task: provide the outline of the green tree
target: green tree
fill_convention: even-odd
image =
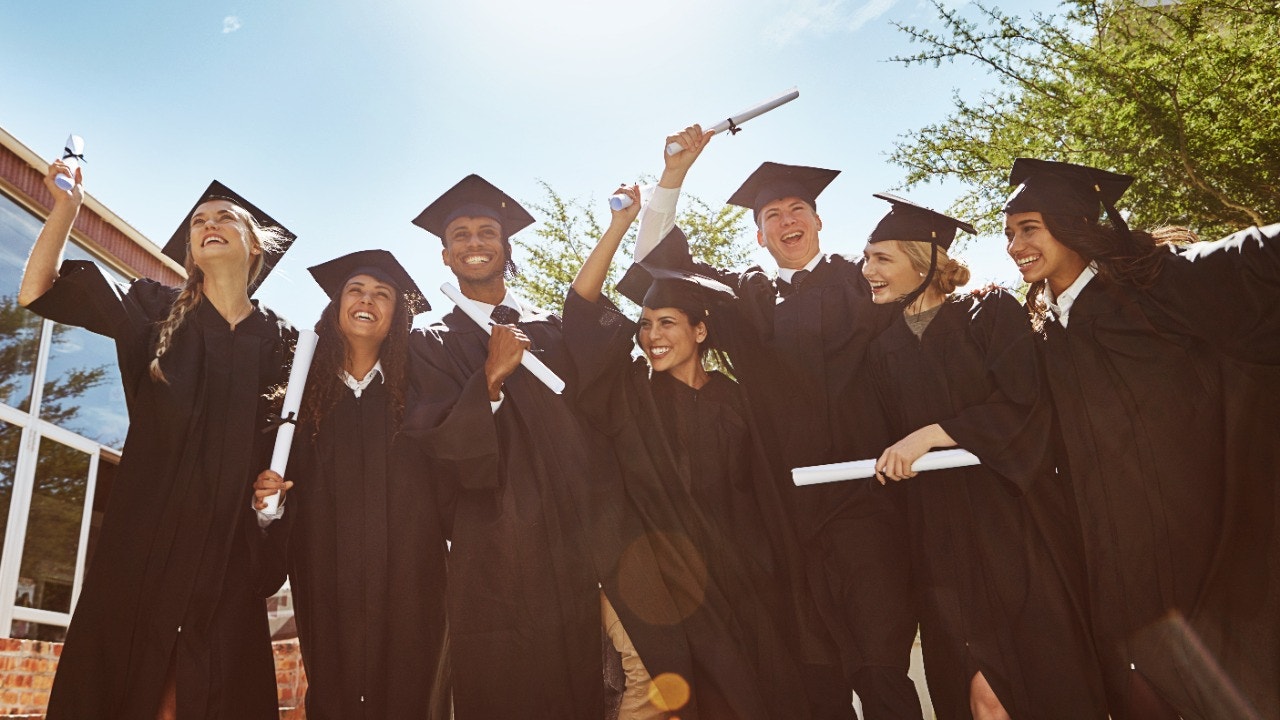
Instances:
[[[533,233],[535,240],[515,238],[516,258],[522,272],[511,284],[535,305],[558,312],[562,310],[564,298],[578,270],[607,227],[608,211],[602,207],[602,214],[597,214],[596,205],[564,197],[543,181],[546,199],[529,204],[544,220]],[[677,224],[686,232],[694,258],[717,267],[733,268],[747,265],[755,243],[746,226],[744,209],[732,206],[715,209],[697,197],[683,194]],[[633,254],[636,226],[632,225],[620,248],[605,285],[605,292],[628,316],[636,316],[638,309],[613,289],[617,281],[625,271]]]
[[[1007,189],[1007,171],[1015,157],[1028,156],[1084,163],[1132,174],[1137,181],[1122,205],[1133,213],[1133,225],[1185,224],[1212,238],[1249,225],[1280,221],[1280,116],[1274,110],[1280,87],[1280,4],[1272,0],[1068,0],[1056,14],[1034,13],[1026,20],[978,2],[957,10],[941,0],[931,0],[942,23],[939,31],[899,23],[898,27],[924,50],[892,59],[910,65],[963,61],[975,64],[996,76],[997,88],[975,97],[954,96],[954,110],[944,121],[901,136],[890,159],[907,169],[907,187],[941,178],[957,179],[969,187],[953,208],[959,215],[978,218],[985,231],[994,230]]]

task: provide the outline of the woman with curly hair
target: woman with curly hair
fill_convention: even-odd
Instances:
[[[262,472],[256,485],[259,498],[292,486],[279,528],[288,539],[286,552],[298,630],[308,682],[306,712],[311,719],[448,717],[448,686],[442,674],[445,621],[445,537],[434,482],[429,482],[420,445],[402,432],[407,410],[425,395],[426,373],[411,370],[410,338],[413,316],[430,308],[416,284],[390,252],[364,249],[310,268],[313,277],[331,299],[315,328],[320,337],[307,382],[287,482],[271,470]]]
[[[52,179],[70,171],[55,161],[44,181],[55,202],[28,260],[19,295],[21,304],[53,321],[81,326],[115,340],[130,418],[121,465],[109,499],[99,543],[71,621],[49,702],[49,719],[92,718],[276,718],[275,674],[264,597],[274,593],[284,578],[267,558],[265,540],[250,505],[254,472],[266,462],[271,437],[263,435],[271,392],[282,380],[294,332],[285,321],[250,298],[253,288],[294,238],[253,205],[215,181],[199,200],[164,250],[185,265],[188,279],[180,290],[145,279],[119,286],[91,262],[59,260],[84,196],[79,174],[72,190],[60,190]]]
[[[893,205],[868,238],[862,270],[876,303],[901,307],[899,318],[872,343],[867,362],[889,433],[898,439],[875,462],[879,481],[895,480],[906,510],[915,598],[921,614],[920,628],[927,681],[936,715],[944,720],[979,718],[1105,718],[1105,701],[1071,571],[1054,565],[1046,537],[1069,542],[1073,535],[1072,514],[1052,473],[1050,408],[1035,357],[1034,338],[1019,302],[1008,292],[994,287],[958,296],[953,291],[969,281],[969,268],[947,255],[958,229],[974,233],[971,225],[889,195],[876,195]],[[910,466],[928,450],[959,445],[979,456],[980,466],[915,473]]]
[[[1019,158],[1013,167],[1009,184],[1017,186],[1004,207],[1007,251],[1031,286],[1026,303],[1041,337],[1038,345],[1052,391],[1062,446],[1059,468],[1078,510],[1081,546],[1067,549],[1083,559],[1092,631],[1114,718],[1280,717],[1280,614],[1275,525],[1277,376],[1280,286],[1280,227],[1253,228],[1220,241],[1177,247],[1174,241],[1194,239],[1187,230],[1133,231],[1114,206],[1133,178],[1084,166]]]

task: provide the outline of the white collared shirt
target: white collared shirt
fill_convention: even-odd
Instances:
[[[824,253],[819,252],[801,269],[783,268],[778,269],[777,278],[790,283],[794,274],[802,269],[807,271],[812,272],[816,267],[825,257]]]
[[[364,390],[372,383],[376,376],[384,374],[379,360],[362,379],[358,380],[344,369],[339,376],[346,386],[352,390],[356,398],[360,398]]]
[[[1091,262],[1080,274],[1074,282],[1056,298],[1046,283],[1043,296],[1049,309],[1054,315],[1058,323],[1063,327],[1067,327],[1070,309],[1081,292],[1097,274],[1097,263]]]

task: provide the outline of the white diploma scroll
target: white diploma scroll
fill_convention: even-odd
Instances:
[[[62,174],[55,176],[54,183],[62,190],[71,190],[75,184],[75,173],[79,167],[79,161],[83,158],[84,150],[84,139],[77,135],[71,134],[66,141],[61,159],[68,168],[71,174],[70,176]]]
[[[616,211],[620,211],[634,204],[631,198],[624,194],[613,194],[608,200],[611,210]],[[652,195],[657,184],[647,184],[639,187],[641,203],[647,202]]]
[[[445,282],[439,289],[487,333],[492,334],[491,326],[493,321],[473,301],[464,295],[450,283]],[[565,382],[540,360],[529,352],[525,351],[521,358],[521,364],[553,392],[559,394],[563,393],[565,386]]]
[[[868,459],[823,465],[794,468],[792,474],[794,485],[801,486],[874,477],[877,459]],[[972,466],[980,464],[979,458],[966,450],[955,448],[928,452],[913,463],[912,470],[916,472]]]
[[[299,334],[281,412],[281,423],[278,430],[269,469],[284,477],[294,435],[298,421],[298,415],[319,335],[313,331],[301,330]],[[266,507],[262,512],[272,516],[278,511],[279,493],[264,498]]]
[[[717,134],[727,130],[735,135],[740,129],[740,125],[793,100],[799,96],[799,90],[794,87],[775,97],[765,101],[751,108],[744,110],[709,128],[710,132]],[[679,143],[673,142],[667,145],[666,151],[667,155],[674,155],[683,149]]]

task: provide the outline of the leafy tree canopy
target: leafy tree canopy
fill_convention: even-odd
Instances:
[[[1248,225],[1280,221],[1280,114],[1275,111],[1280,85],[1280,4],[1273,0],[1069,0],[1054,14],[1034,13],[1026,20],[977,1],[959,10],[940,0],[931,0],[941,22],[941,30],[898,24],[922,51],[892,59],[912,66],[964,60],[985,69],[999,81],[994,90],[974,97],[955,96],[953,113],[944,121],[901,136],[890,159],[907,169],[907,187],[944,177],[961,181],[970,188],[953,207],[959,216],[981,218],[984,231],[994,231],[1007,190],[1007,174],[1014,157],[1027,156],[1089,164],[1134,175],[1137,181],[1120,206],[1131,211],[1134,227],[1181,223],[1212,239]]]

